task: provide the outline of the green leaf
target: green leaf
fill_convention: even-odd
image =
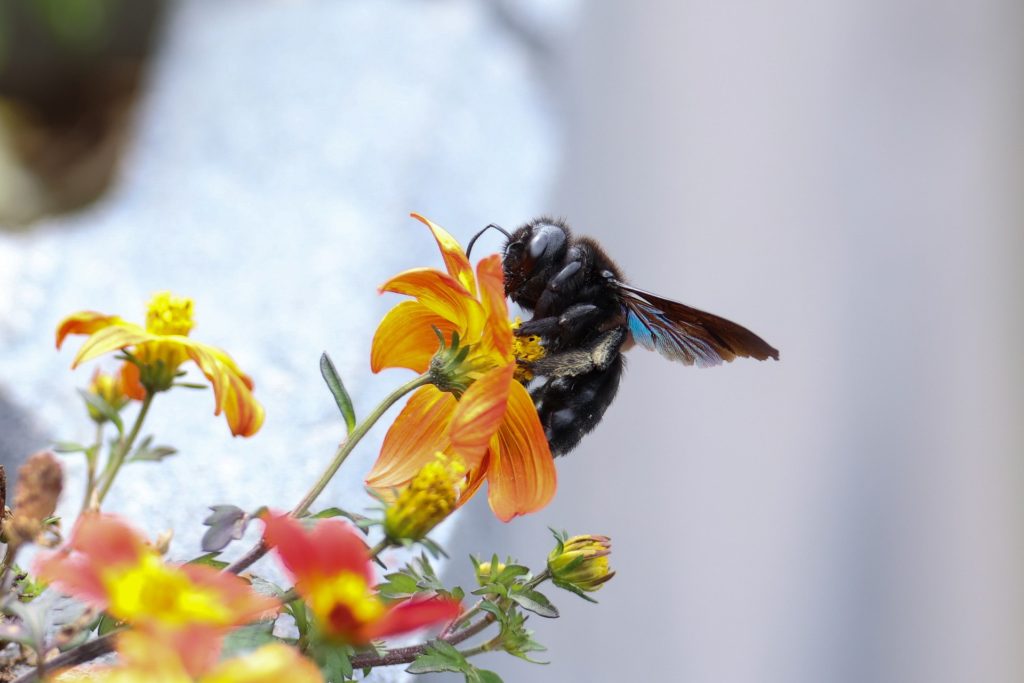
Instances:
[[[320,368],[322,376],[333,396],[346,424],[348,433],[351,434],[356,425],[356,417],[352,401],[333,363],[328,354],[323,352],[320,361]]]
[[[308,609],[303,599],[297,599],[285,605],[285,609],[293,618],[300,636],[304,637],[308,634],[310,626],[310,621]]]
[[[542,594],[536,591],[527,589],[528,590],[516,591],[510,592],[508,597],[524,608],[542,617],[549,618],[556,618],[560,615],[556,607]]]
[[[119,620],[105,612],[100,617],[97,627],[97,634],[100,636],[104,636],[126,625],[125,622]]]
[[[557,587],[575,594],[587,601],[596,604],[598,601],[587,594],[576,586],[556,579],[552,579],[552,583]]]
[[[419,591],[419,589],[417,577],[401,572],[385,575],[386,582],[377,587],[381,595],[388,598],[396,598],[407,597],[413,595]]]
[[[168,446],[151,446],[153,438],[151,435],[144,438],[134,450],[132,454],[127,460],[127,462],[141,462],[145,461],[158,462],[168,457],[177,453],[177,450]]]
[[[119,414],[109,403],[99,396],[83,389],[77,389],[78,392],[88,406],[93,408],[101,415],[114,424],[119,433],[123,433],[124,429],[123,423]]]
[[[230,564],[227,562],[215,559],[220,553],[218,552],[210,552],[193,559],[187,562],[187,564],[193,564],[209,566],[219,570],[226,568]]]
[[[494,580],[495,582],[507,585],[511,583],[517,577],[529,574],[529,568],[525,566],[514,564],[510,564],[505,566]]]
[[[473,672],[467,673],[467,681],[474,683],[503,683],[503,681],[499,675],[493,671],[474,668]]]
[[[452,645],[442,640],[435,640],[429,644],[424,652],[405,671],[409,673],[466,672],[473,668],[461,653]]]
[[[328,683],[342,683],[354,674],[350,659],[350,649],[342,646],[328,646],[319,649],[315,652],[315,657],[321,668],[323,674]]]
[[[246,653],[276,640],[273,636],[274,621],[272,620],[263,621],[241,627],[229,633],[225,638],[221,657],[228,658]]]
[[[55,443],[53,446],[53,450],[57,453],[64,454],[68,454],[80,452],[84,453],[88,451],[90,448],[81,444],[73,442],[60,441]]]

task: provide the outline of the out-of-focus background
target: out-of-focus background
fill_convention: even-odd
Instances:
[[[71,354],[52,351],[53,324],[69,311],[88,307],[138,318],[150,292],[168,287],[197,298],[197,337],[227,347],[254,377],[269,420],[256,439],[232,441],[205,394],[167,402],[153,419],[157,433],[187,432],[156,482],[143,465],[128,471],[116,487],[144,494],[112,500],[152,531],[173,524],[181,556],[197,550],[197,518],[208,503],[288,505],[317,473],[341,430],[316,370],[319,351],[330,350],[362,406],[369,406],[398,379],[367,373],[368,336],[387,305],[372,289],[394,270],[436,260],[430,240],[404,214],[416,209],[464,239],[492,220],[510,227],[540,213],[555,213],[602,242],[635,284],[745,323],[780,349],[782,361],[696,371],[635,350],[619,396],[597,431],[559,465],[559,496],[542,512],[503,526],[479,499],[446,526],[453,579],[470,579],[460,555],[508,550],[533,563],[551,548],[546,526],[613,536],[615,577],[591,606],[568,594],[556,595],[563,617],[533,624],[553,663],[542,668],[493,654],[483,661],[512,681],[1018,681],[1024,678],[1024,506],[1021,271],[1024,252],[1024,6],[1014,0],[779,3],[413,0],[378,2],[248,0],[0,0],[0,454],[8,467],[53,439],[86,439],[73,387],[85,384],[89,371],[67,372]],[[354,472],[327,493],[338,498],[360,494]],[[375,454],[371,441],[351,466],[364,472]]]

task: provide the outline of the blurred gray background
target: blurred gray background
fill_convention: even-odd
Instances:
[[[247,500],[287,499],[319,465],[313,461],[282,484],[280,453],[299,438],[303,452],[321,453],[338,431],[315,374],[315,354],[335,349],[365,406],[397,379],[366,377],[365,349],[374,320],[391,302],[367,302],[381,276],[435,256],[403,214],[421,210],[464,240],[490,220],[511,226],[538,213],[555,213],[602,242],[634,283],[749,325],[781,350],[780,363],[743,362],[702,372],[633,350],[619,397],[596,433],[559,465],[559,494],[549,509],[507,525],[492,520],[481,497],[447,528],[452,553],[508,551],[533,564],[551,548],[546,526],[613,536],[616,577],[590,606],[568,594],[554,596],[563,618],[533,623],[553,663],[541,668],[492,654],[481,661],[511,681],[1020,681],[1024,676],[1022,410],[1022,179],[1024,143],[1024,6],[1011,0],[964,2],[675,3],[256,2],[174,4],[115,182],[89,210],[38,220],[0,240],[0,323],[3,448],[13,456],[54,436],[67,439],[73,408],[66,365],[49,347],[53,324],[69,305],[133,312],[162,275],[140,267],[136,282],[68,283],[65,267],[84,258],[70,248],[131,255],[165,249],[167,236],[184,229],[208,260],[183,278],[214,320],[203,325],[270,389],[266,433],[240,445],[207,412],[209,397],[194,398],[183,411],[227,446],[213,483],[195,494],[195,510],[245,479]],[[304,265],[328,238],[345,262],[315,267],[316,281],[291,288],[273,237],[288,236],[288,263]],[[203,281],[229,245],[265,233],[268,246],[241,254],[231,287],[256,291],[239,305],[220,276]],[[253,324],[267,280],[289,291],[275,300],[270,324]],[[37,189],[47,185],[15,158],[9,172]],[[193,472],[200,455],[181,454],[182,478]],[[81,294],[116,287],[102,302]],[[358,488],[357,474],[334,495]],[[469,580],[458,561],[449,575]]]

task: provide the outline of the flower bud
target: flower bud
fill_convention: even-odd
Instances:
[[[31,456],[19,469],[19,476],[16,488],[12,516],[4,525],[6,534],[9,542],[15,544],[33,540],[43,529],[43,521],[53,515],[62,489],[63,481],[61,465],[52,453],[42,451]]]
[[[389,540],[397,542],[405,540],[416,541],[421,539],[450,514],[457,506],[461,486],[464,481],[466,470],[460,461],[438,452],[435,459],[421,468],[405,489],[401,491],[385,513],[384,530]]]
[[[605,536],[573,536],[565,540],[559,539],[558,545],[550,554],[548,560],[548,569],[555,583],[587,592],[595,591],[614,576],[614,572],[610,570],[608,557],[611,551],[610,539]]]
[[[114,409],[114,411],[119,411],[127,404],[129,397],[125,394],[124,387],[123,371],[115,375],[103,373],[98,367],[92,377],[88,388],[88,392],[100,398]],[[87,405],[89,415],[92,420],[98,423],[105,422],[107,418],[91,405]]]
[[[481,586],[488,584],[491,580],[491,574],[492,564],[489,560],[478,564],[476,568],[476,575],[478,582]],[[506,566],[504,563],[498,562],[495,574],[499,576]]]

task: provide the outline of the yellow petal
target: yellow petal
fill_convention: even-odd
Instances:
[[[513,339],[508,317],[508,309],[505,297],[504,276],[500,256],[492,255],[481,260],[477,267],[477,276],[480,287],[480,296],[486,318],[483,340],[486,347],[494,352],[503,360],[511,360]]]
[[[366,482],[371,488],[383,489],[402,486],[411,480],[421,467],[433,460],[436,452],[446,450],[450,444],[448,431],[456,406],[456,400],[452,394],[440,391],[431,384],[415,391],[390,428],[385,438],[377,461],[367,476]]]
[[[514,364],[509,364],[492,369],[484,374],[470,386],[459,401],[450,428],[450,435],[452,452],[461,458],[470,470],[478,466],[491,440],[505,416],[511,383],[513,383]]]
[[[463,339],[474,342],[478,339],[484,324],[485,315],[482,306],[456,279],[436,269],[420,268],[406,271],[395,276],[380,287],[381,291],[388,291],[415,297],[424,306],[439,316],[455,325]]]
[[[476,288],[471,265],[464,251],[457,241],[445,230],[428,219],[416,213],[411,213],[412,217],[428,226],[433,234],[443,257],[448,273],[462,284],[471,295],[476,296]]]
[[[215,395],[215,415],[219,415],[223,410],[233,436],[251,436],[257,432],[263,424],[265,412],[262,406],[252,395],[253,381],[241,371],[231,357],[221,349],[196,342],[186,337],[173,337],[180,340],[189,355],[212,384]]]
[[[132,323],[122,322],[116,322],[94,333],[88,338],[75,356],[72,367],[110,352],[143,343],[158,338],[147,333],[140,327]]]
[[[488,470],[488,493],[490,506],[497,517],[506,522],[518,515],[534,512],[546,506],[552,500],[557,488],[557,474],[550,450],[532,400],[525,388],[517,382],[511,382],[505,418],[491,442],[490,459]]]
[[[68,334],[92,334],[106,327],[125,322],[119,317],[100,313],[93,311],[82,311],[71,315],[62,320],[56,331],[56,346],[59,350]]]
[[[453,323],[440,316],[416,301],[405,301],[392,308],[383,319],[375,332],[371,349],[371,370],[376,373],[382,369],[398,367],[411,369],[418,373],[426,372],[432,358],[439,348],[440,343],[433,329],[435,327],[441,331],[446,340],[450,340],[452,331],[456,329]]]

